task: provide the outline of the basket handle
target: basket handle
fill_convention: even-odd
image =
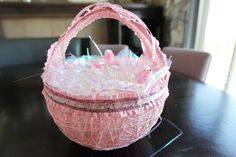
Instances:
[[[153,37],[150,31],[141,19],[137,16],[129,11],[122,8],[121,6],[108,3],[96,3],[86,7],[78,13],[76,17],[75,17],[67,31],[60,37],[58,41],[51,45],[50,49],[48,51],[47,61],[45,64],[45,69],[46,73],[49,63],[55,64],[64,63],[65,53],[71,39],[76,36],[78,32],[88,25],[96,20],[103,18],[110,18],[115,19],[126,25],[129,28],[134,31],[138,38],[140,39],[143,52],[148,58],[153,59],[157,59],[164,64],[166,60],[166,56],[162,52],[159,47],[159,43],[155,37]]]

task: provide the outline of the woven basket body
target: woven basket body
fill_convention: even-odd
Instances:
[[[168,70],[161,75],[156,81],[149,96],[142,96],[142,103],[140,106],[140,98],[135,95],[131,95],[124,92],[122,98],[107,99],[103,97],[99,97],[95,100],[84,96],[76,96],[61,90],[56,87],[51,86],[47,81],[51,76],[50,70],[48,70],[48,66],[51,64],[55,65],[64,63],[64,53],[69,42],[77,33],[80,30],[92,22],[100,18],[111,18],[119,20],[133,30],[141,40],[143,50],[145,55],[151,57],[154,50],[157,55],[157,59],[165,62],[165,56],[160,50],[157,42],[145,25],[138,17],[118,6],[107,3],[100,3],[89,6],[84,9],[77,15],[65,34],[63,34],[57,42],[52,45],[48,52],[48,58],[45,65],[44,88],[43,92],[49,112],[60,129],[68,138],[77,143],[98,150],[109,150],[124,147],[147,135],[152,127],[156,124],[162,112],[166,98],[168,97],[168,82],[170,74]],[[153,99],[152,103],[149,102],[150,98]]]

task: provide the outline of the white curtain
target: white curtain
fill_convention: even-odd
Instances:
[[[207,52],[211,53],[213,57],[206,81],[207,83],[224,90],[230,94],[236,96],[236,56],[235,52],[236,38],[236,22],[235,18],[236,12],[236,0],[224,0],[226,1],[218,0],[207,0],[205,1],[200,1],[199,17],[198,18],[197,34],[195,46],[196,49],[200,49]]]
[[[233,54],[231,62],[230,69],[228,77],[225,88],[226,92],[227,92],[232,95],[236,97],[236,43],[235,41],[235,45]]]

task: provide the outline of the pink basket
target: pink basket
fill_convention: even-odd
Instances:
[[[56,87],[51,86],[47,81],[51,76],[51,73],[48,66],[52,64],[55,66],[60,64],[64,64],[65,52],[70,41],[79,31],[92,22],[101,18],[112,18],[118,20],[133,30],[140,39],[143,51],[146,56],[150,58],[156,57],[163,65],[166,64],[166,57],[161,51],[157,40],[152,35],[144,23],[137,16],[117,5],[113,5],[109,3],[96,3],[85,8],[76,16],[68,30],[62,35],[58,41],[54,43],[48,51],[48,56],[46,64],[45,62],[44,84],[44,88],[43,92],[49,112],[60,129],[68,138],[77,143],[97,150],[109,150],[124,147],[147,135],[158,120],[163,109],[165,101],[168,96],[168,82],[170,73],[167,69],[157,80],[152,87],[151,96],[142,95],[142,103],[140,106],[140,98],[125,91],[122,98],[117,98],[109,99],[105,97],[98,97],[94,100],[87,96],[80,96],[65,92]],[[151,97],[152,103],[148,101]]]

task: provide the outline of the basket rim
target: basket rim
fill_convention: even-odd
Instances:
[[[129,100],[135,101],[139,99],[139,97],[137,95],[134,97],[125,97],[117,99],[116,97],[116,99],[112,98],[113,99],[106,97],[100,97],[100,99],[91,99],[91,97],[89,96],[78,95],[78,96],[70,94],[68,92],[60,90],[59,88],[55,87],[52,86],[46,83],[44,83],[44,88],[49,91],[53,93],[54,95],[65,98],[76,101],[83,102],[91,102],[91,103],[96,101],[96,103],[99,102],[105,102],[114,103],[118,101],[121,102]],[[141,98],[144,98],[143,95]],[[151,97],[153,95],[152,93]]]
[[[45,91],[45,90],[42,91],[43,95],[47,97],[52,101],[57,104],[63,106],[68,107],[68,108],[80,111],[95,113],[111,113],[118,112],[131,111],[135,109],[141,109],[143,108],[144,110],[148,110],[152,108],[158,106],[156,105],[160,104],[160,100],[162,103],[163,99],[165,101],[169,94],[168,92],[164,93],[159,99],[158,97],[157,103],[153,104],[146,103],[140,106],[136,105],[137,106],[132,106],[116,108],[112,108],[98,109],[91,109],[84,107],[72,106],[65,103],[58,102],[57,100],[51,98]],[[163,104],[164,106],[164,103]]]
[[[169,94],[168,87],[168,83],[169,82],[165,81],[161,89],[151,95],[147,96],[143,99],[141,99],[137,97],[126,98],[116,99],[106,99],[102,100],[96,99],[79,99],[65,95],[62,94],[57,92],[55,93],[45,85],[44,84],[43,94],[54,102],[61,105],[69,107],[74,109],[86,111],[91,112],[115,112],[128,110],[140,108],[144,107],[145,108],[150,108],[155,107],[156,104],[159,104],[159,101],[165,101]],[[156,102],[154,103],[149,103],[151,100]]]

